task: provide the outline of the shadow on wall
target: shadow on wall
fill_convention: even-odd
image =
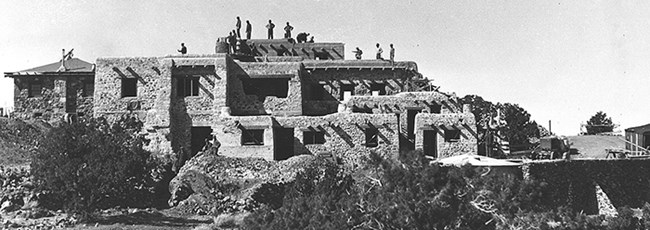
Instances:
[[[187,106],[184,98],[179,98],[175,97],[171,100],[170,111],[170,131],[166,139],[171,142],[172,150],[176,156],[176,162],[174,162],[173,170],[178,172],[185,162],[192,157],[190,142],[190,138],[191,118],[187,112]],[[173,88],[171,92],[176,92]]]

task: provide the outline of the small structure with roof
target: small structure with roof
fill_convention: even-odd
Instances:
[[[73,58],[63,61],[59,61],[45,65],[19,71],[11,72],[5,72],[4,76],[9,77],[14,79],[14,107],[13,116],[20,118],[38,118],[46,120],[51,120],[60,119],[64,117],[70,117],[92,115],[94,87],[94,65],[77,58]]]
[[[633,127],[625,129],[625,136],[626,144],[625,146],[626,150],[633,152],[647,152],[648,149],[650,149],[650,124],[645,124],[645,125]]]

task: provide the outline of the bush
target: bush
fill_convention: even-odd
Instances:
[[[62,208],[68,212],[87,214],[97,209],[119,206],[135,206],[145,204],[150,191],[146,185],[148,171],[147,162],[151,154],[143,149],[143,139],[136,134],[142,128],[142,122],[132,118],[124,118],[110,125],[104,118],[84,120],[70,124],[65,123],[52,129],[40,140],[38,148],[32,160],[31,169],[37,191],[43,191],[45,204],[51,208]]]

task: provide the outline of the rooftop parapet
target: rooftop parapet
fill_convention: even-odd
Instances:
[[[250,40],[238,40],[238,49],[236,53],[251,56],[290,56],[301,57],[307,60],[342,60],[345,58],[344,53],[344,43],[297,43],[289,39],[252,39]],[[215,50],[217,52],[224,52],[224,38],[219,38]]]
[[[324,69],[322,70],[335,69],[372,69],[370,70],[376,69],[380,70],[393,69],[403,69],[409,71],[413,71],[417,72],[417,65],[415,62],[409,61],[396,62],[392,63],[386,60],[338,60],[316,61],[311,61],[307,60],[303,62],[305,69],[309,70]]]

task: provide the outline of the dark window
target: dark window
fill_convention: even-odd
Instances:
[[[456,142],[460,141],[460,134],[461,134],[460,130],[456,129],[448,129],[447,131],[446,129],[444,133],[445,137],[445,142]]]
[[[263,137],[264,131],[263,129],[252,129],[248,130],[246,129],[242,129],[241,144],[242,145],[264,145]]]
[[[31,97],[40,97],[42,94],[42,82],[38,80],[34,80],[29,82],[28,96]]]
[[[356,113],[364,113],[373,114],[373,108],[365,106],[363,107],[353,106],[353,112]]]
[[[366,147],[377,147],[378,145],[378,130],[377,128],[369,127],[371,128],[366,128],[364,132],[365,132],[366,143]]]
[[[370,88],[371,88],[371,95],[373,96],[386,95],[386,85],[384,84],[372,84]]]
[[[429,112],[435,114],[440,114],[441,112],[441,105],[437,103],[433,102],[429,105]]]
[[[352,95],[354,95],[354,87],[356,87],[352,84],[343,84],[342,86],[341,84],[340,91],[339,100],[344,101],[345,101],[349,100]]]
[[[181,77],[177,78],[177,95],[180,97],[194,96],[198,96],[199,94],[199,81],[200,77],[196,76],[183,76],[185,77]]]
[[[121,79],[122,93],[122,97],[136,97],[137,95],[137,79],[135,78],[123,78]]]
[[[323,132],[315,131],[306,131],[304,132],[303,133],[303,143],[306,144],[324,144],[325,142],[324,134]]]
[[[248,78],[250,79],[242,79],[243,88],[245,95],[256,95],[260,101],[264,101],[267,96],[275,96],[279,98],[286,98],[288,94],[288,78],[273,79],[265,78],[258,78],[254,79]]]
[[[91,81],[83,81],[82,96],[85,97],[92,97],[94,92],[94,83]]]

